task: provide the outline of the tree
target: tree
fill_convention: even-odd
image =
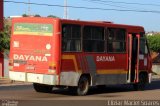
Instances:
[[[55,18],[59,18],[59,17],[52,15],[48,15],[47,17]]]
[[[11,28],[11,19],[7,18],[9,19],[4,19],[4,30],[0,32],[0,51],[2,52],[9,51],[10,46],[10,42]]]
[[[33,16],[35,17],[42,17],[38,14],[37,14],[35,15]]]
[[[150,49],[154,52],[160,52],[160,34],[154,34],[156,35],[148,36],[147,35],[147,39],[149,44]]]
[[[28,15],[27,14],[23,14],[22,17],[28,17]]]

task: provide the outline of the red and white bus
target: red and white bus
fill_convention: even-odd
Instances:
[[[124,84],[133,84],[136,90],[140,90],[144,89],[145,85],[151,81],[151,59],[150,54],[145,36],[145,32],[143,27],[139,26],[124,25],[120,24],[115,24],[111,22],[69,20],[54,18],[33,18],[29,17],[27,18],[16,18],[12,20],[12,34],[11,38],[10,51],[9,70],[10,79],[20,81],[33,82],[34,89],[38,92],[50,92],[54,86],[66,86],[69,88],[75,88],[74,91],[79,95],[86,95],[88,91],[91,86],[103,85]]]

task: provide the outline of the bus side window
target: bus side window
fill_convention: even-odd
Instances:
[[[77,52],[81,51],[81,26],[79,25],[63,24],[65,25],[62,25],[62,51],[67,52],[73,51],[74,53],[74,51]]]
[[[105,44],[104,35],[104,28],[102,27],[88,26],[84,26],[83,33],[83,48],[84,52],[104,52],[105,48],[104,50],[104,42]]]
[[[122,53],[126,52],[126,33],[125,29],[115,28],[109,28],[108,31],[108,35],[107,39],[108,37],[107,42],[107,52],[112,53]]]
[[[148,54],[148,49],[146,39],[145,37],[141,37],[140,40],[140,54]]]

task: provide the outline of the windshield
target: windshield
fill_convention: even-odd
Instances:
[[[53,34],[53,28],[52,24],[48,24],[34,23],[15,23],[14,25],[14,29],[13,34],[16,35],[30,35],[45,36],[52,36]]]

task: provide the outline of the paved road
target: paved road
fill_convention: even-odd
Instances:
[[[130,101],[134,100],[135,101],[131,104],[136,106],[141,105],[146,106],[146,104],[142,104],[142,102],[150,103],[151,105],[149,106],[155,106],[153,105],[160,106],[160,80],[155,80],[157,81],[153,81],[152,84],[151,84],[147,86],[145,91],[133,91],[132,86],[128,85],[109,86],[104,89],[91,88],[88,95],[86,96],[76,96],[71,93],[68,92],[67,89],[54,89],[52,93],[39,93],[35,92],[32,86],[33,85],[28,85],[8,86],[0,86],[0,98],[1,102],[0,105],[4,106],[8,106],[4,104],[6,103],[10,104],[9,103],[13,106],[14,103],[14,106],[20,106],[26,104],[26,106],[29,105],[39,104],[39,106],[41,106],[55,104],[54,106],[59,106],[63,105],[68,106],[80,106],[87,105],[98,106],[96,105],[102,106],[113,105],[119,106],[123,104],[124,106],[124,100],[128,100]],[[145,100],[155,100],[150,102],[149,102]],[[139,101],[139,100],[143,100],[144,101]]]

